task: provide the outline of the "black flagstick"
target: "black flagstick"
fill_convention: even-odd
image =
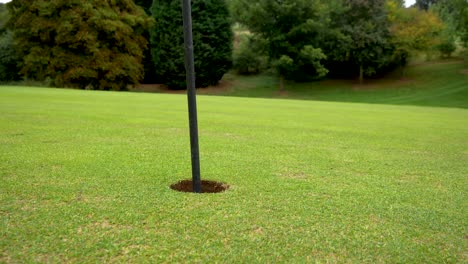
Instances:
[[[191,151],[192,173],[193,191],[196,193],[201,193],[201,188],[200,167],[199,154],[198,131],[196,96],[195,81],[194,56],[193,51],[192,23],[191,12],[191,5],[190,0],[182,0],[183,4],[182,10],[183,14],[184,35],[185,53],[185,63],[186,71],[187,89],[189,116],[190,135]]]

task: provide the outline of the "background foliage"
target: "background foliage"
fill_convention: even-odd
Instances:
[[[464,0],[419,0],[412,8],[406,8],[402,0],[192,0],[197,86],[202,87],[216,84],[230,68],[232,63],[237,74],[257,74],[264,71],[277,73],[280,80],[311,81],[326,77],[333,78],[358,78],[362,83],[365,78],[379,78],[399,67],[403,76],[405,65],[416,55],[427,54],[428,59],[437,54],[445,58],[465,52],[468,62],[468,2]],[[110,90],[124,90],[139,83],[164,83],[174,89],[185,89],[185,76],[181,8],[181,3],[177,0],[80,1],[76,0],[14,0],[8,4],[12,14],[6,10],[4,4],[0,5],[0,80],[7,81],[23,78],[30,80],[46,80],[55,86]],[[233,42],[233,27],[237,35]]]
[[[196,0],[192,2],[192,18],[196,79],[196,87],[204,87],[217,84],[222,77],[230,68],[232,64],[232,48],[233,36],[228,8],[224,0]],[[177,0],[154,0],[152,7],[152,14],[157,26],[151,31],[151,49],[153,58],[155,65],[155,72],[157,79],[172,89],[183,89],[186,87],[185,66],[184,64],[183,29],[181,2]]]
[[[322,62],[326,57],[320,48],[317,47],[320,32],[325,30],[322,23],[320,23],[323,16],[323,6],[318,1],[304,0],[271,1],[267,0],[239,0],[231,3],[231,7],[238,21],[243,24],[254,34],[263,41],[265,50],[272,65],[275,66],[280,76],[290,79],[305,81],[325,76],[328,71],[323,67]]]
[[[154,62],[151,55],[151,49],[149,48],[150,42],[150,32],[153,28],[155,26],[153,23],[153,26],[149,28],[143,33],[143,37],[147,40],[148,46],[148,48],[144,50],[143,66],[144,68],[144,77],[142,81],[145,83],[157,83],[158,81],[155,74],[155,67]],[[134,0],[135,3],[143,8],[148,16],[151,16],[151,7],[153,0]]]
[[[21,60],[16,51],[13,38],[13,34],[11,30],[7,29],[6,25],[10,17],[8,10],[4,4],[0,3],[0,82],[5,82],[19,80],[20,78],[19,71],[19,67]]]
[[[233,69],[239,74],[244,75],[257,74],[267,69],[269,65],[268,61],[268,57],[264,53],[262,48],[264,44],[261,40],[249,34],[237,34],[235,43],[236,47],[233,52]]]
[[[412,54],[423,53],[432,53],[437,50],[443,56],[448,57],[456,50],[456,39],[464,40],[466,35],[466,7],[468,3],[464,0],[418,2],[415,8],[406,8],[402,0],[333,0],[327,1],[305,0],[296,1],[262,0],[229,0],[229,6],[238,24],[245,26],[252,35],[251,39],[262,39],[265,45],[258,55],[267,54],[272,67],[276,68],[279,75],[291,80],[299,81],[320,78],[326,75],[333,77],[359,78],[362,83],[364,77],[380,77],[398,67],[403,68],[408,62]],[[243,52],[250,58],[256,58],[252,53],[256,50],[241,47],[235,56],[243,58]],[[306,57],[309,61],[304,63],[305,46],[309,46]]]
[[[19,0],[14,0],[8,5],[12,16],[11,25],[14,30],[17,47],[24,60],[21,73],[28,77],[40,80],[50,78],[55,86],[98,89],[107,90],[127,90],[127,85],[137,84],[143,76],[143,68],[141,63],[146,42],[142,34],[150,24],[150,20],[141,8],[136,6],[132,0],[113,1],[109,0],[99,1],[57,0],[53,1],[37,0],[33,1]]]
[[[408,62],[410,55],[416,51],[424,51],[429,50],[434,47],[438,47],[444,50],[444,55],[449,51],[450,40],[448,35],[443,37],[447,37],[443,41],[442,34],[444,27],[442,21],[432,11],[422,11],[415,8],[405,8],[394,1],[388,1],[387,6],[389,11],[388,18],[391,24],[390,27],[390,31],[392,35],[392,42],[395,47],[394,58],[401,67],[405,67]],[[445,48],[441,46],[445,44]]]

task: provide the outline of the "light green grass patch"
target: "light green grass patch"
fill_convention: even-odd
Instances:
[[[174,262],[347,262],[462,263],[467,261],[467,218],[468,110],[464,109],[286,100],[199,96],[199,117],[202,178],[227,182],[231,187],[226,193],[201,195],[174,192],[168,186],[178,180],[190,178],[190,161],[186,96],[176,95],[102,92],[21,87],[0,87],[0,262]]]

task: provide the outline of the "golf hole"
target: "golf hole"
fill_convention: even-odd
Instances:
[[[230,186],[226,184],[221,182],[206,180],[202,180],[201,183],[201,193],[218,193],[226,191],[229,187]],[[171,185],[170,188],[176,191],[183,192],[193,192],[193,185],[192,180],[183,180]]]

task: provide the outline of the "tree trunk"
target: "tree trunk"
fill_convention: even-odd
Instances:
[[[406,67],[403,65],[400,66],[401,70],[401,79],[404,79],[406,76]]]
[[[280,75],[279,90],[281,92],[285,91],[284,90],[284,75]]]
[[[364,74],[363,65],[360,65],[359,81],[359,82],[362,86],[364,78]]]

